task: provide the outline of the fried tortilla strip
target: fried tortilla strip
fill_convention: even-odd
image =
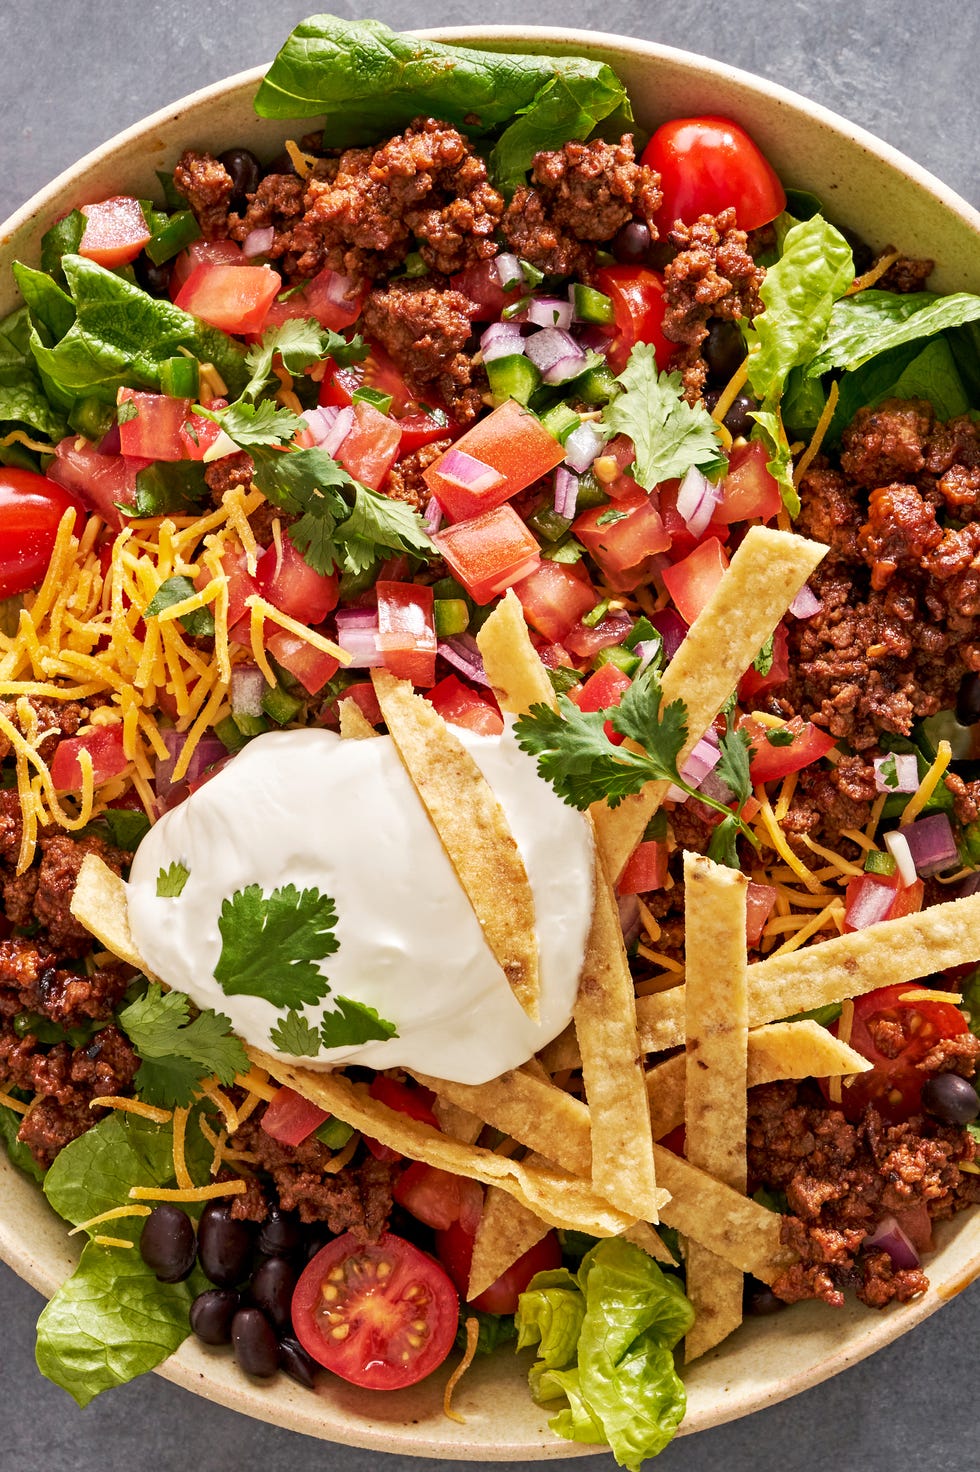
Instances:
[[[718,865],[703,855],[684,853],[686,962],[685,1120],[687,1160],[744,1195],[746,1189],[747,1037],[746,877],[741,872]],[[685,1340],[685,1362],[691,1362],[726,1338],[742,1321],[742,1273],[693,1239],[687,1243],[686,1291],[695,1308],[695,1320]]]
[[[83,860],[70,906],[72,915],[98,940],[119,959],[152,977],[138,952],[129,926],[127,893],[124,881],[94,854],[87,854]]]
[[[587,1098],[593,1119],[592,1156],[593,1183],[598,1194],[647,1221],[657,1221],[664,1197],[657,1187],[645,1095],[637,1045],[634,992],[613,890],[597,860],[595,909],[574,1015]],[[555,697],[545,670],[532,645],[518,600],[510,592],[482,627],[478,641],[488,678],[504,710],[513,715],[524,714],[536,701],[555,707]]]
[[[550,1226],[513,1196],[496,1187],[489,1187],[474,1243],[466,1299],[471,1302],[493,1284],[516,1262],[547,1235]]]
[[[484,1120],[488,1125],[517,1140],[546,1159],[556,1161],[577,1176],[587,1178],[591,1175],[590,1111],[583,1102],[523,1068],[509,1071],[481,1086],[444,1081],[413,1071],[416,1080],[436,1094],[438,1100],[448,1102]],[[631,1216],[639,1218],[641,1213],[632,1207],[627,1208]]]
[[[678,1267],[678,1262],[660,1235],[652,1225],[642,1222],[638,1222],[624,1234],[626,1239],[639,1247],[655,1260],[669,1266]]]
[[[823,544],[757,525],[748,531],[716,589],[665,670],[662,681],[664,706],[679,698],[687,707],[687,740],[678,758],[678,768],[684,763],[827,550]],[[625,798],[614,810],[601,803],[593,806],[597,840],[607,873],[615,882],[667,792],[667,782],[651,782],[639,794]]]
[[[518,1162],[482,1148],[463,1144],[436,1129],[389,1108],[369,1095],[366,1088],[339,1072],[316,1072],[294,1067],[279,1059],[249,1048],[251,1059],[280,1083],[288,1085],[321,1108],[409,1158],[504,1189],[551,1226],[584,1231],[596,1237],[618,1235],[633,1224],[633,1219],[597,1196],[589,1182],[551,1164]]]
[[[956,966],[973,963],[980,957],[980,894],[941,903],[917,913],[886,921],[755,963],[748,968],[749,1026],[755,1028],[774,1020],[864,994],[880,987],[912,981]],[[665,992],[636,999],[641,1045],[643,1052],[663,1052],[684,1043],[685,989],[683,985]]]
[[[342,739],[368,739],[380,735],[367,719],[357,702],[351,697],[346,697],[339,702],[339,731]]]
[[[658,1179],[672,1195],[669,1205],[662,1213],[662,1221],[689,1239],[699,1242],[742,1271],[770,1284],[797,1259],[795,1253],[781,1243],[780,1236],[782,1218],[698,1169],[685,1160],[660,1146],[655,1146]]]
[[[371,671],[375,692],[391,737],[479,921],[489,947],[523,1010],[534,1022],[539,1020],[540,985],[534,900],[524,861],[501,805],[475,760],[428,702],[414,693],[411,685],[383,670]]]
[[[778,1080],[833,1076],[851,1076],[871,1069],[872,1064],[860,1054],[836,1038],[825,1028],[813,1020],[775,1023],[748,1032],[747,1083],[748,1088]],[[685,1121],[685,1054],[677,1054],[646,1072],[646,1079],[654,1138],[659,1140]]]

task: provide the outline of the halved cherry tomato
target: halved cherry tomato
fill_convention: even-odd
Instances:
[[[381,412],[371,404],[362,401],[354,405],[354,423],[336,452],[336,458],[355,479],[374,490],[380,488],[400,450],[401,434],[397,421]]]
[[[593,556],[615,587],[620,588],[638,583],[649,568],[649,558],[667,550],[670,545],[670,539],[653,499],[638,485],[606,506],[590,508],[577,517],[572,526],[575,535]]]
[[[86,223],[78,249],[79,254],[108,269],[113,269],[130,263],[138,256],[152,236],[138,200],[127,196],[115,196],[102,201],[82,206],[80,211],[85,217]]]
[[[412,1162],[394,1183],[393,1196],[396,1201],[420,1221],[437,1230],[445,1230],[458,1221],[474,1234],[483,1210],[483,1192],[479,1184],[471,1178],[462,1177],[421,1162]]]
[[[729,468],[721,484],[721,500],[713,515],[713,521],[728,524],[753,518],[771,521],[783,507],[778,483],[767,468],[768,452],[760,442],[754,441],[746,444],[733,447],[729,459]]]
[[[597,670],[579,687],[569,692],[569,697],[582,711],[591,712],[608,709],[619,704],[625,691],[632,682],[629,675],[612,663],[606,663]],[[613,729],[611,722],[606,721],[604,727],[606,736],[613,744],[620,745],[625,738]]]
[[[953,1004],[929,1000],[903,1000],[904,995],[915,990],[914,984],[901,983],[864,994],[855,1000],[849,1044],[874,1064],[871,1071],[854,1076],[842,1086],[840,1106],[848,1120],[856,1120],[868,1105],[873,1105],[888,1121],[902,1121],[920,1109],[922,1086],[931,1074],[918,1067],[940,1040],[959,1036],[970,1030],[962,1013]]]
[[[641,894],[663,888],[667,878],[668,848],[666,840],[644,840],[637,845],[627,862],[617,887],[619,895]]]
[[[377,647],[382,653],[386,668],[400,678],[410,680],[415,685],[426,688],[435,684],[436,638],[433,613],[434,597],[431,586],[384,580],[376,584],[378,603],[378,624]]]
[[[468,298],[471,304],[470,321],[497,321],[506,306],[518,302],[525,288],[518,286],[507,292],[502,289],[495,259],[478,262],[451,276],[450,281],[452,288]]]
[[[500,735],[503,730],[503,720],[498,707],[489,694],[483,694],[465,683],[454,674],[449,674],[426,692],[426,697],[441,716],[449,723],[486,735]]]
[[[460,522],[499,506],[561,463],[565,450],[536,416],[511,399],[472,426],[455,444],[454,449],[463,452],[501,474],[505,478],[485,491],[473,491],[444,476],[440,469],[442,456],[422,473],[431,494],[435,495],[449,520]]]
[[[781,779],[793,772],[798,772],[824,756],[837,745],[836,738],[821,728],[796,716],[772,734],[779,736],[783,731],[793,737],[789,745],[775,745],[768,740],[765,728],[750,720],[740,721],[740,729],[748,731],[753,749],[750,765],[750,778],[753,786]]]
[[[729,560],[720,540],[714,536],[703,541],[681,562],[665,566],[662,573],[665,585],[681,617],[690,625],[705,606],[720,582],[729,564]]]
[[[339,277],[327,267],[306,283],[300,291],[293,292],[282,300],[272,300],[256,331],[264,332],[268,327],[281,325],[287,320],[312,317],[324,328],[339,332],[356,322],[368,290],[367,286],[353,296],[348,294],[345,279]]]
[[[35,588],[42,582],[50,560],[60,522],[65,512],[72,508],[80,513],[79,501],[58,482],[36,473],[14,467],[0,466],[0,599]]]
[[[83,735],[60,740],[49,767],[55,789],[60,792],[80,791],[83,786],[83,772],[79,754],[82,750],[87,752],[92,762],[94,786],[98,786],[121,773],[129,763],[123,748],[123,728],[121,722],[110,726],[98,727]]]
[[[633,346],[638,342],[653,343],[658,368],[665,369],[678,346],[664,336],[662,328],[665,311],[663,279],[658,273],[644,267],[622,264],[601,267],[594,274],[594,286],[610,298],[613,304],[615,335],[606,355],[610,367],[616,375],[623,371]]]
[[[480,1311],[500,1315],[516,1313],[519,1297],[536,1273],[561,1267],[561,1250],[556,1233],[550,1230],[541,1240],[507,1269],[505,1273],[480,1295],[471,1301],[471,1306]],[[445,1230],[437,1232],[436,1245],[438,1255],[462,1295],[467,1292],[476,1229],[468,1230],[462,1221],[456,1221]]]
[[[201,238],[194,241],[175,257],[169,284],[170,299],[175,299],[184,285],[200,264],[244,264],[245,260],[240,247],[233,241],[226,239],[208,241]]]
[[[277,628],[264,634],[264,646],[279,665],[290,673],[311,694],[317,694],[339,669],[339,660],[285,629]]]
[[[111,529],[120,530],[124,522],[118,506],[136,506],[136,477],[140,470],[147,468],[151,462],[145,458],[127,457],[117,454],[102,454],[91,444],[80,437],[69,435],[56,446],[54,459],[48,467],[48,477],[77,494],[84,504],[97,512]]]
[[[429,1090],[420,1086],[405,1084],[379,1072],[372,1081],[369,1089],[370,1095],[391,1109],[438,1129],[439,1123],[431,1108],[435,1095]],[[401,1158],[397,1150],[365,1136],[364,1141],[371,1153],[379,1160],[391,1162]]]
[[[446,1358],[454,1342],[459,1316],[459,1300],[450,1278],[434,1260],[402,1238],[386,1232],[376,1243],[364,1243],[351,1232],[330,1241],[311,1261],[296,1284],[291,1307],[293,1327],[303,1347],[319,1363],[347,1382],[375,1390],[393,1390],[417,1383],[436,1369]]]
[[[521,603],[526,620],[550,642],[561,642],[568,633],[596,604],[597,596],[590,580],[580,576],[575,568],[544,559],[532,574],[514,585],[514,591]]]
[[[276,545],[268,548],[258,560],[255,580],[260,595],[284,613],[308,625],[317,625],[336,607],[339,596],[339,581],[335,574],[321,574],[315,571],[295,548],[287,533],[281,535],[281,559]]]
[[[510,505],[506,504],[442,530],[433,539],[453,574],[465,587],[474,601],[482,605],[490,602],[493,597],[532,573],[540,563],[540,549],[534,537]]]
[[[717,215],[730,206],[735,209],[737,227],[749,232],[774,219],[785,208],[785,191],[771,165],[745,130],[732,120],[712,115],[671,120],[656,130],[642,153],[642,162],[659,173],[664,200],[654,219],[662,236],[669,232],[677,219],[689,225],[705,214]]]
[[[268,1103],[260,1121],[261,1129],[272,1138],[288,1146],[298,1146],[330,1118],[330,1114],[287,1086],[282,1086]]]
[[[243,335],[255,332],[262,327],[268,308],[281,286],[281,277],[268,266],[203,262],[197,266],[175,297],[176,306],[196,316],[210,325],[228,333]]]

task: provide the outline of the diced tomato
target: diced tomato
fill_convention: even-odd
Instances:
[[[755,722],[743,719],[739,729],[747,730],[750,736],[753,752],[750,765],[750,778],[753,786],[781,779],[793,772],[797,772],[823,757],[837,745],[837,739],[821,728],[796,716],[773,734],[790,733],[794,739],[787,745],[775,745],[767,739],[767,729]]]
[[[637,485],[633,490],[606,506],[590,508],[575,519],[572,530],[607,575],[620,587],[631,579],[637,583],[648,569],[650,557],[667,550],[670,545],[670,538],[652,498]]]
[[[122,386],[117,391],[120,445],[123,455],[140,457],[148,460],[177,461],[185,458],[185,447],[179,434],[190,414],[192,402],[189,398],[174,398],[163,394],[138,391]]]
[[[663,200],[654,220],[662,236],[668,233],[677,219],[691,225],[703,214],[717,215],[730,206],[735,209],[737,228],[748,232],[774,219],[785,207],[786,195],[774,170],[746,131],[730,119],[711,115],[670,120],[655,131],[642,154],[642,162],[659,173]]]
[[[465,683],[454,674],[449,674],[427,691],[427,698],[446,722],[485,735],[501,735],[503,728],[503,720],[498,707],[489,694],[483,694]]]
[[[198,266],[202,264],[243,264],[244,260],[241,249],[235,242],[228,239],[212,240],[199,239],[194,241],[174,258],[169,287],[170,296],[174,299]]]
[[[763,930],[777,899],[776,887],[750,882],[747,887],[746,896],[746,938],[748,947],[758,946]]]
[[[623,694],[632,682],[629,675],[612,663],[608,663],[601,666],[579,687],[569,692],[569,697],[582,711],[591,712],[609,709],[619,704]],[[614,745],[622,744],[624,737],[613,729],[608,720],[603,728],[607,737]]]
[[[336,453],[336,458],[354,478],[374,490],[379,490],[400,450],[401,432],[397,421],[381,413],[371,404],[359,401],[354,407],[354,423]]]
[[[618,434],[605,445],[600,458],[604,462],[611,460],[615,461],[619,472],[613,480],[603,480],[602,489],[615,501],[636,492],[637,484],[632,474],[628,472],[635,462],[636,454],[635,447],[632,440],[624,434]]]
[[[54,480],[21,468],[0,466],[0,598],[7,598],[40,586],[48,567],[62,516],[72,507],[77,511],[76,530],[81,520],[81,509],[76,497]]]
[[[83,751],[87,752],[92,762],[94,785],[98,786],[123,772],[129,763],[123,748],[123,728],[121,722],[110,726],[99,727],[79,736],[59,740],[50,767],[51,777],[56,790],[66,792],[80,791],[83,785],[83,773],[79,753]]]
[[[708,537],[716,537],[724,542],[728,536],[728,527],[726,523],[716,519],[711,521],[700,536],[696,536],[691,532],[677,508],[680,481],[672,480],[658,486],[658,495],[660,514],[671,540],[669,554],[672,561],[677,562],[688,556],[701,541]]]
[[[532,635],[532,642],[541,661],[547,669],[571,669],[575,667],[570,655],[563,645],[555,643],[544,643],[537,635]]]
[[[550,1230],[539,1242],[520,1258],[489,1288],[470,1302],[477,1311],[501,1315],[516,1313],[519,1296],[538,1272],[553,1270],[561,1266],[561,1249],[556,1233]],[[467,1294],[476,1230],[468,1230],[462,1221],[456,1221],[445,1230],[437,1233],[436,1246],[438,1255],[462,1295]]]
[[[183,452],[183,458],[193,461],[202,461],[207,450],[214,444],[221,432],[221,428],[215,421],[197,413],[190,413],[178,431],[178,436]],[[224,407],[224,400],[214,400],[209,407],[215,408]]]
[[[474,601],[481,605],[490,602],[493,597],[531,574],[540,564],[540,553],[537,541],[511,506],[503,505],[476,517],[451,526],[436,534],[433,539],[457,580],[463,584]]]
[[[307,625],[317,625],[336,607],[339,596],[339,581],[335,574],[320,574],[313,569],[296,549],[286,531],[281,537],[281,560],[276,545],[268,548],[258,560],[256,575],[257,588],[262,597],[281,611]]]
[[[380,1073],[374,1077],[369,1088],[370,1096],[389,1108],[439,1130],[439,1123],[431,1108],[435,1095],[429,1090],[421,1086],[406,1084]],[[390,1162],[400,1159],[399,1152],[366,1136],[365,1143],[376,1159]]]
[[[592,660],[600,650],[620,644],[632,629],[632,621],[627,613],[620,612],[605,615],[595,627],[580,622],[566,636],[564,642],[566,647],[575,658]]]
[[[151,463],[148,459],[101,453],[92,445],[79,437],[69,435],[55,447],[55,458],[48,467],[47,474],[50,479],[77,493],[84,504],[99,514],[110,528],[119,531],[124,523],[118,506],[136,506],[136,475]]]
[[[248,573],[246,552],[237,543],[225,547],[221,559],[221,566],[228,589],[228,603],[227,624],[230,631],[243,620],[247,618],[246,599],[259,592],[258,582]],[[203,590],[212,580],[212,573],[206,568],[202,568],[195,579],[195,586],[198,591]],[[247,627],[241,642],[248,643]],[[284,536],[283,541],[284,549],[287,541]]]
[[[468,1230],[475,1233],[483,1208],[483,1192],[479,1184],[471,1178],[462,1177],[421,1162],[414,1162],[396,1179],[393,1189],[394,1199],[420,1221],[437,1230],[445,1230],[458,1221]]]
[[[631,350],[637,342],[653,343],[658,368],[665,369],[678,346],[664,336],[662,328],[665,311],[663,278],[648,268],[624,264],[600,267],[594,274],[593,281],[596,288],[612,300],[616,335],[607,353],[607,360],[613,372],[619,375],[625,367]]]
[[[499,506],[561,463],[564,457],[564,449],[534,415],[513,400],[508,400],[467,430],[453,447],[503,475],[504,480],[487,491],[476,492],[448,478],[440,471],[441,457],[422,473],[431,494],[435,495],[449,520],[459,522]]]
[[[903,886],[898,875],[889,877],[867,874],[848,880],[847,884],[844,928],[847,932],[865,929],[871,925],[917,912],[921,909],[924,896],[924,885],[920,879],[909,886]]]
[[[383,719],[378,701],[373,686],[370,681],[358,681],[347,686],[341,693],[339,699],[352,699],[356,704],[367,721],[373,726],[381,725]]]
[[[590,581],[579,576],[576,570],[571,567],[544,559],[531,575],[514,585],[514,591],[520,601],[527,621],[550,642],[561,642],[565,636],[596,604],[596,593]]]
[[[453,289],[469,299],[471,304],[470,321],[498,321],[505,307],[519,301],[525,289],[521,286],[515,287],[506,292],[502,288],[495,261],[491,259],[478,262],[451,276],[450,283]]]
[[[417,686],[427,688],[435,684],[436,639],[433,610],[434,596],[431,587],[394,581],[379,581],[376,585],[378,604],[378,626],[377,645],[384,658],[385,667],[400,678],[410,680]]]
[[[756,699],[762,693],[785,683],[789,675],[789,657],[788,634],[784,623],[780,623],[774,632],[772,660],[769,670],[765,675],[761,673],[752,666],[746,671],[739,683],[739,699],[743,704]]]
[[[287,1086],[281,1086],[268,1104],[260,1120],[261,1130],[281,1144],[294,1147],[300,1144],[331,1118],[330,1114]]]
[[[311,694],[317,694],[340,668],[339,661],[333,656],[317,648],[298,636],[282,628],[276,628],[265,634],[264,641],[265,647],[278,664],[292,675]]]
[[[456,438],[462,430],[440,407],[425,407],[409,387],[400,371],[388,355],[378,345],[372,345],[369,355],[361,361],[339,368],[329,361],[320,388],[319,403],[323,405],[350,406],[353,402],[353,395],[361,386],[370,387],[390,396],[392,400],[390,412],[398,422],[401,438],[398,450],[399,457],[409,454],[425,445],[444,438]]]
[[[108,269],[114,269],[132,262],[140,253],[152,236],[138,200],[128,196],[115,196],[102,201],[82,206],[80,211],[85,217],[86,223],[78,249],[79,254]]]
[[[729,457],[729,468],[721,484],[721,499],[712,520],[726,524],[756,518],[766,521],[772,520],[783,507],[778,483],[767,468],[768,454],[761,442],[754,441],[733,447]]]
[[[228,333],[243,335],[253,333],[262,327],[269,305],[281,287],[281,277],[268,266],[261,266],[204,262],[197,266],[176,295],[175,305],[199,318],[210,325]]]
[[[644,840],[637,845],[627,862],[617,887],[620,895],[639,894],[662,889],[667,881],[668,846],[665,840]]]
[[[663,580],[674,604],[683,619],[690,625],[709,601],[729,565],[729,560],[720,540],[714,536],[700,543],[682,562],[665,566],[662,571]]]
[[[348,293],[346,279],[338,276],[327,267],[306,283],[300,291],[293,292],[282,300],[272,300],[257,328],[247,330],[263,332],[270,327],[282,325],[287,320],[313,317],[322,327],[339,332],[354,324],[359,316],[368,288],[367,284],[353,296]]]

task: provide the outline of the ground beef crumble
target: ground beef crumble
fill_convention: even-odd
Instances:
[[[372,290],[365,302],[362,315],[364,331],[390,354],[411,388],[423,401],[435,399],[458,421],[467,423],[484,409],[485,380],[475,367],[472,355],[466,350],[472,336],[469,299],[443,278],[424,277],[416,280],[396,280]]]

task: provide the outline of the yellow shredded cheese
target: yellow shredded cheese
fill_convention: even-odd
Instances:
[[[759,814],[764,830],[763,838],[779,855],[797,878],[801,879],[808,889],[814,890],[819,882],[798,856],[792,851],[784,834],[776,821],[775,815],[764,788],[760,786],[755,790],[755,796],[759,804]]]
[[[201,1092],[215,1103],[222,1115],[229,1135],[233,1135],[239,1127],[239,1117],[234,1105],[230,1099],[213,1080],[207,1080],[201,1086]]]
[[[839,399],[839,389],[836,379],[831,384],[825,405],[815,428],[809,444],[801,456],[794,469],[793,482],[795,488],[799,486],[807,470],[818,452],[829,427]]]
[[[93,1242],[98,1245],[109,1248],[113,1248],[132,1249],[135,1245],[132,1240],[101,1235],[93,1235]]]
[[[293,139],[287,139],[284,146],[296,173],[300,178],[305,179],[309,176],[317,161],[315,156],[304,153]]]
[[[954,1005],[962,1004],[963,998],[961,994],[926,988],[915,988],[900,995],[899,1001],[906,1002],[916,1002],[920,1001],[948,1003]]]
[[[72,1228],[68,1233],[69,1237],[89,1230],[93,1227],[108,1221],[134,1217],[141,1218],[150,1215],[151,1208],[146,1205],[124,1205],[109,1209]]]
[[[130,1199],[140,1201],[199,1202],[227,1196],[239,1195],[247,1191],[247,1183],[243,1178],[199,1187],[185,1188],[134,1187],[128,1192]]]
[[[854,1001],[847,998],[842,1004],[841,1014],[838,1025],[838,1040],[846,1046],[849,1045],[853,1026],[854,1014]],[[842,1101],[842,1075],[832,1075],[828,1081],[828,1092],[831,1102],[839,1105]]]
[[[265,1072],[254,1067],[246,1074],[236,1075],[234,1081],[236,1085],[254,1094],[259,1098],[268,1102],[274,1098],[279,1090],[279,1086],[271,1082]]]
[[[454,1391],[462,1378],[473,1362],[477,1351],[479,1336],[479,1320],[474,1316],[468,1316],[465,1321],[466,1345],[462,1359],[448,1380],[444,1391],[443,1412],[446,1417],[459,1424],[466,1425],[465,1418],[452,1408],[451,1402]]]
[[[134,1114],[156,1123],[168,1123],[172,1117],[171,1111],[153,1106],[137,1099],[121,1096],[96,1096],[89,1101],[89,1108],[99,1107]]]
[[[863,876],[864,872],[862,868],[851,863],[839,855],[813,840],[807,834],[801,834],[800,838],[803,844],[813,852],[826,859],[830,865],[838,870],[842,874],[849,877],[858,877]]]
[[[189,1109],[185,1107],[176,1107],[173,1112],[173,1136],[172,1147],[175,1177],[178,1186],[184,1188],[193,1187],[194,1183],[187,1166],[185,1150],[186,1142],[186,1130],[189,1113]]]
[[[712,419],[719,424],[723,421],[745,384],[748,376],[748,358],[741,363],[719,396],[711,415]]]
[[[950,763],[952,755],[950,743],[945,740],[940,740],[937,745],[937,753],[935,759],[920,783],[919,787],[906,806],[900,818],[900,828],[914,821],[929,800],[939,783]]]
[[[335,658],[343,667],[351,663],[352,655],[330,640],[269,604],[258,595],[250,595],[246,600],[246,607],[251,608],[254,631],[256,613],[260,614],[260,631],[262,619],[267,619],[302,639],[313,647]]]
[[[7,1107],[19,1114],[24,1115],[29,1111],[30,1105],[14,1097],[7,1092],[0,1090],[0,1105]]]
[[[899,251],[893,250],[884,255],[866,272],[855,278],[843,295],[848,296],[854,295],[871,287],[886,273],[899,257]]]

